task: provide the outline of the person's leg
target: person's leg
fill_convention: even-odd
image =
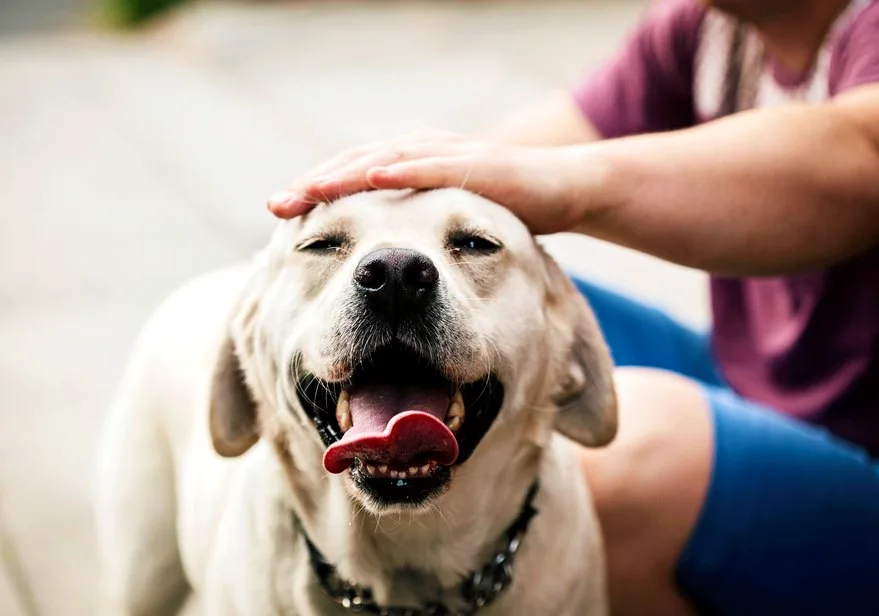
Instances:
[[[714,420],[715,458],[711,484],[700,518],[677,566],[678,584],[703,613],[723,615],[775,616],[783,613],[801,616],[840,614],[854,616],[879,614],[879,590],[875,587],[879,574],[879,461],[870,459],[866,451],[829,434],[822,429],[781,415],[744,400],[728,390],[706,389]]]
[[[708,384],[721,385],[722,381],[710,348],[709,334],[698,332],[682,324],[663,311],[572,275],[571,280],[591,306],[611,351],[616,366],[654,367],[678,373]]]
[[[713,453],[712,425],[707,405],[697,385],[683,377],[651,369],[621,368],[616,373],[619,421],[619,430],[614,442],[602,449],[581,449],[581,458],[603,531],[607,562],[611,613],[615,616],[675,616],[695,613],[677,589],[674,580],[675,565],[696,523],[709,483]]]
[[[656,370],[620,369],[617,380],[620,408],[619,439],[603,450],[582,450],[582,462],[593,492],[607,547],[612,614],[655,615],[699,613],[757,616],[787,614],[879,614],[879,594],[874,589],[879,570],[879,469],[859,450],[823,432],[749,403],[722,388],[706,387],[679,376]]]

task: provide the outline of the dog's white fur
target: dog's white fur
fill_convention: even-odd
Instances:
[[[422,604],[429,586],[455,587],[465,575],[485,564],[507,526],[516,518],[530,484],[539,475],[538,510],[515,562],[513,586],[479,615],[587,616],[607,614],[604,565],[599,527],[570,439],[589,445],[606,444],[616,431],[616,410],[609,355],[586,304],[513,214],[481,197],[457,190],[410,193],[369,192],[318,208],[305,218],[282,223],[269,246],[252,264],[207,275],[178,290],[155,312],[141,334],[110,413],[101,449],[97,518],[101,559],[101,615],[106,616],[149,616],[172,613],[191,589],[207,616],[332,615],[350,613],[330,603],[316,586],[301,536],[303,529],[346,579],[372,587],[381,605]],[[439,269],[455,331],[467,333],[446,368],[464,379],[483,375],[491,368],[507,391],[499,416],[471,458],[453,471],[450,488],[421,508],[379,510],[355,487],[347,473],[329,476],[320,465],[323,445],[297,402],[289,372],[294,353],[309,372],[331,380],[349,375],[345,352],[343,307],[353,268],[362,256],[381,246],[412,247],[429,256]],[[493,256],[455,256],[444,244],[448,229],[463,226],[499,239],[504,248]],[[347,233],[346,250],[318,257],[295,250],[303,240],[329,230]],[[335,335],[336,349],[325,344]]]

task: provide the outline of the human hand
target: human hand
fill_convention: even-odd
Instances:
[[[270,199],[269,208],[277,217],[291,218],[305,213],[318,203],[330,201],[358,192],[374,189],[424,189],[448,187],[464,188],[506,206],[536,234],[560,232],[573,228],[579,221],[590,183],[594,184],[594,173],[578,164],[577,148],[560,147],[542,148],[503,145],[439,131],[418,131],[398,138],[346,151],[308,172]]]

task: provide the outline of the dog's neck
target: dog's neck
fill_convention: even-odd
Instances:
[[[292,459],[284,463],[292,489],[291,512],[320,553],[346,581],[371,588],[377,601],[386,602],[394,600],[419,601],[421,593],[456,587],[472,572],[482,568],[493,554],[506,531],[520,515],[529,490],[537,479],[541,456],[539,448],[525,447],[490,477],[478,476],[462,468],[457,469],[454,487],[427,510],[399,511],[381,514],[368,511],[351,497],[345,487],[341,476],[329,477],[300,471]]]
[[[421,609],[399,605],[393,606],[376,604],[372,588],[349,582],[340,576],[337,569],[327,561],[307,535],[304,536],[312,572],[327,598],[343,607],[361,611],[380,613],[430,614],[435,615],[470,614],[499,600],[513,582],[513,571],[519,548],[537,511],[533,505],[539,488],[539,480],[535,480],[529,490],[515,520],[506,530],[485,564],[468,575],[453,589],[435,583],[435,576],[422,574],[416,570],[406,570],[408,580],[401,580],[405,589],[422,592],[403,593],[417,600],[420,594],[422,598]],[[424,603],[424,595],[431,596],[430,600]]]

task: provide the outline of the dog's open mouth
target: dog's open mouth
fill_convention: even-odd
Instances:
[[[350,469],[355,482],[374,494],[380,491],[382,501],[420,501],[441,487],[449,478],[448,467],[465,462],[493,423],[503,403],[503,389],[499,381],[491,374],[470,383],[457,384],[450,381],[426,358],[400,344],[392,344],[377,351],[357,368],[348,383],[329,383],[310,378],[300,383],[299,396],[305,410],[310,415],[327,447],[323,462],[327,472],[338,474]],[[389,496],[388,491],[413,493]]]

